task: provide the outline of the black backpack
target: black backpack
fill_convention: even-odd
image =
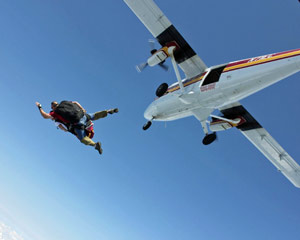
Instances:
[[[84,112],[83,111],[77,104],[73,103],[70,101],[62,101],[56,108],[54,111],[55,113],[59,115],[72,124],[78,123],[80,119],[84,116]]]

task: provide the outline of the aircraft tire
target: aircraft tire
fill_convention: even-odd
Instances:
[[[166,92],[168,89],[168,85],[167,83],[163,83],[157,88],[156,92],[156,96],[159,97],[163,96]]]
[[[215,132],[212,133],[205,136],[202,142],[204,145],[208,145],[215,141],[217,137],[217,136]]]
[[[147,130],[152,124],[151,120],[150,122],[149,120],[147,123],[143,125],[143,130]]]

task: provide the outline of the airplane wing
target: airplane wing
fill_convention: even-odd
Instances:
[[[300,167],[297,163],[278,143],[250,114],[240,103],[237,102],[223,107],[219,109],[224,115],[225,118],[233,119],[238,116],[242,116],[246,121],[246,122],[237,127],[246,137],[249,141],[253,143],[255,147],[259,149],[281,173],[287,177],[296,187],[300,188]]]
[[[205,64],[185,40],[176,29],[163,13],[158,7],[152,0],[124,0],[129,7],[146,27],[157,40],[163,46],[170,42],[175,41],[180,48],[179,50],[175,51],[174,55],[176,61],[180,67],[184,72],[187,78],[191,78],[196,76],[202,73],[207,67]]]

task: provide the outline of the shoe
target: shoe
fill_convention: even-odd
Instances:
[[[111,109],[107,111],[109,114],[118,113],[118,108],[113,108],[115,109]]]
[[[101,155],[103,153],[103,149],[101,147],[101,143],[99,142],[97,142],[95,146],[95,149],[98,150],[99,154]]]

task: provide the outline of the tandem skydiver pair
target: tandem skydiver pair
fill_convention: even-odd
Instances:
[[[97,120],[101,118],[105,118],[109,114],[118,113],[118,108],[100,111],[93,113],[86,113],[86,111],[78,102],[74,101],[63,101],[59,103],[54,100],[51,104],[51,110],[48,114],[43,110],[42,105],[38,102],[36,102],[36,105],[39,109],[41,116],[46,119],[50,119],[56,122],[57,127],[66,132],[69,132],[75,135],[80,141],[82,143],[94,147],[100,154],[104,153],[100,142],[94,142],[92,139],[94,135],[93,121]]]

